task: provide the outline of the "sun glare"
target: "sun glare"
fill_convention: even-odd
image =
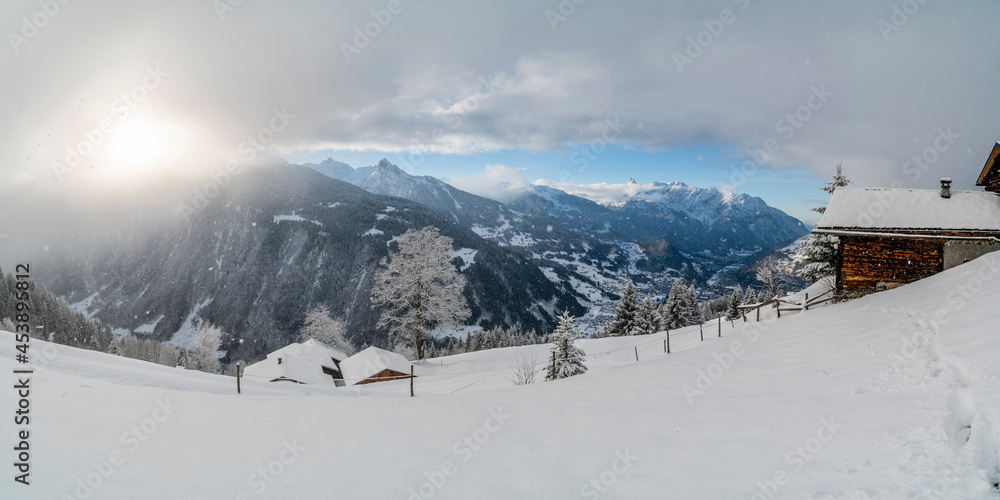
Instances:
[[[145,168],[153,165],[166,153],[169,142],[167,133],[164,127],[142,118],[134,118],[120,124],[113,133],[109,143],[108,149],[111,159],[118,168],[124,169]]]

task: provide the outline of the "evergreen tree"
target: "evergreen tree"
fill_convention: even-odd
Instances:
[[[180,347],[179,350],[175,367],[181,367],[189,370],[191,364],[189,355],[188,350],[184,347]]]
[[[122,356],[121,350],[119,344],[119,343],[116,339],[112,339],[109,345],[108,354],[118,356]]]
[[[738,306],[743,304],[743,292],[741,287],[737,284],[734,288],[729,298],[726,317],[730,320],[734,320],[742,316]]]
[[[552,334],[551,338],[553,345],[550,350],[554,355],[554,362],[550,360],[548,364],[546,380],[554,380],[584,373],[588,370],[584,363],[585,352],[573,345],[574,340],[583,333],[573,324],[575,318],[569,315],[568,310],[559,318],[559,326]]]
[[[698,302],[698,292],[693,283],[685,290],[683,296],[684,326],[696,325],[702,322]]]
[[[622,295],[621,300],[615,311],[615,316],[607,330],[608,336],[620,336],[631,335],[633,331],[637,307],[637,292],[633,282],[630,279]]]
[[[652,302],[651,298],[648,294],[645,299],[637,310],[631,335],[646,335],[655,333],[658,329],[657,313]]]
[[[814,282],[826,276],[834,274],[836,269],[836,257],[839,240],[836,236],[823,234],[811,234],[799,248],[796,256],[806,265],[796,273],[799,276]],[[824,184],[820,189],[831,194],[838,188],[848,186],[851,181],[842,173],[842,163],[838,163],[832,180]],[[825,213],[826,206],[813,208],[812,210],[821,214]]]

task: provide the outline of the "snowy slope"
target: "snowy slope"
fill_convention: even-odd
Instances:
[[[510,365],[521,359],[547,360],[546,345],[503,349],[429,360],[415,383],[417,398],[409,398],[407,381],[338,389],[244,381],[244,395],[234,395],[234,379],[162,367],[32,340],[35,359],[52,358],[32,379],[32,487],[4,486],[5,498],[78,498],[74,490],[117,451],[123,459],[101,483],[90,498],[290,498],[813,498],[999,498],[992,484],[1000,480],[1000,341],[994,305],[1000,301],[1000,255],[995,253],[916,283],[849,302],[747,323],[707,327],[703,343],[695,326],[671,333],[671,354],[663,354],[663,335],[578,341],[587,354],[588,373],[566,380],[516,387],[506,380]],[[9,374],[14,365],[13,336],[0,332],[0,369]],[[11,389],[0,390],[0,411],[9,415],[16,402]],[[13,432],[5,425],[0,447],[11,451]],[[158,400],[171,408],[158,411]]]

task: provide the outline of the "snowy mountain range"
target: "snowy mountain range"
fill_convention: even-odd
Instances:
[[[370,308],[371,282],[380,260],[388,256],[395,238],[409,229],[434,226],[455,242],[455,264],[467,278],[466,294],[472,314],[468,321],[488,328],[493,325],[516,326],[521,330],[543,332],[553,329],[557,312],[583,313],[579,294],[568,285],[555,283],[522,255],[505,249],[420,204],[400,198],[378,195],[299,166],[281,165],[247,171],[234,180],[215,200],[189,218],[138,224],[113,236],[114,245],[86,244],[76,254],[42,266],[51,271],[42,277],[49,288],[88,314],[120,329],[141,332],[158,339],[186,345],[202,320],[213,321],[231,335],[222,344],[231,359],[255,359],[294,340],[308,309],[321,302],[346,322],[352,342],[386,345],[374,328],[378,313]],[[81,234],[121,231],[118,227],[87,228]]]
[[[736,263],[752,264],[755,258],[807,234],[810,228],[756,197],[691,186],[681,183],[629,183],[618,185],[560,186],[573,192],[550,186],[526,184],[501,186],[496,200],[468,193],[430,176],[411,176],[385,159],[373,166],[354,169],[346,164],[329,159],[319,164],[304,165],[328,176],[346,181],[374,193],[402,197],[424,205],[500,245],[514,247],[548,272],[555,282],[569,279],[595,303],[615,298],[628,279],[636,280],[650,292],[663,295],[673,278],[679,276],[706,285],[718,272]],[[732,284],[720,281],[720,287]]]

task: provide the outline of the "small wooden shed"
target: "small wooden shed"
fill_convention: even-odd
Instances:
[[[942,179],[940,190],[915,189],[839,188],[834,192],[830,202],[814,233],[836,235],[839,239],[836,268],[836,281],[839,294],[846,297],[858,296],[922,279],[1000,248],[1000,143],[996,144],[976,184],[986,187],[986,191],[950,190],[951,178]]]
[[[375,347],[369,347],[341,362],[341,366],[344,377],[348,385],[360,385],[393,380],[409,379],[412,364],[402,355]]]

